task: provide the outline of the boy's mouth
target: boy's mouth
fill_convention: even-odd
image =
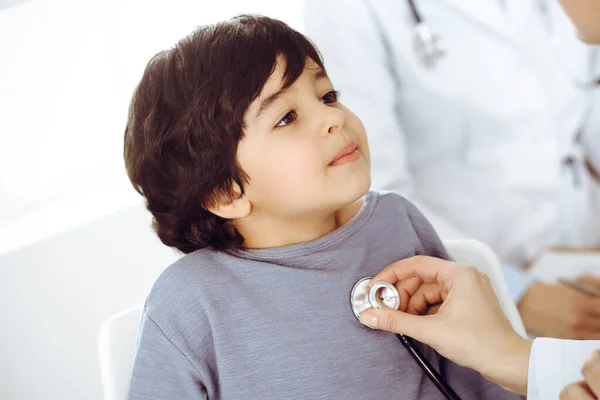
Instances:
[[[329,164],[331,166],[343,164],[355,161],[360,157],[360,155],[357,149],[357,145],[353,143],[346,146],[340,150],[340,151]]]

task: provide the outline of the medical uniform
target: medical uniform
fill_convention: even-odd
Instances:
[[[373,187],[397,190],[417,204],[444,238],[465,236],[474,237],[491,245],[505,264],[523,268],[544,246],[598,247],[600,243],[600,187],[584,167],[585,156],[600,171],[600,90],[586,86],[600,70],[599,49],[579,43],[571,24],[555,1],[525,0],[415,0],[430,31],[439,34],[446,53],[432,69],[424,66],[414,49],[414,22],[406,0],[307,0],[305,9],[306,33],[322,51],[329,76],[341,94],[341,101],[360,117],[367,129],[371,153]],[[522,273],[508,270],[507,277],[515,299],[519,298],[531,280]]]
[[[600,349],[600,341],[596,340],[592,341],[558,340],[558,339],[539,338],[534,341],[530,357],[528,380],[528,400],[547,400],[558,399],[560,392],[566,385],[583,379],[581,372],[582,366],[593,350]]]

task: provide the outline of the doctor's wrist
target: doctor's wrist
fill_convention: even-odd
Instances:
[[[523,396],[527,395],[527,387],[529,367],[529,362],[532,345],[532,341],[524,338],[516,334],[507,339],[503,345],[499,343],[495,346],[498,351],[497,358],[489,360],[487,364],[479,370],[485,378],[497,384],[510,391]]]

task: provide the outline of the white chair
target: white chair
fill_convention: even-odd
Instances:
[[[104,400],[123,400],[125,399],[133,365],[136,350],[137,338],[141,320],[142,306],[141,304],[118,313],[110,317],[104,321],[100,328],[98,339],[98,350],[101,380],[104,391]]]
[[[447,240],[443,242],[451,257],[457,262],[466,263],[476,266],[479,270],[487,275],[490,280],[496,295],[505,314],[511,323],[514,330],[520,335],[527,338],[526,331],[517,309],[516,305],[511,297],[501,264],[498,258],[492,249],[483,243],[476,240],[466,239],[461,239],[457,240]]]
[[[104,391],[104,400],[124,400],[132,370],[138,333],[141,318],[142,304],[123,311],[108,318],[101,326],[98,341],[98,347],[101,378]],[[483,243],[473,240],[461,240],[447,240],[444,243],[450,255],[455,261],[474,265],[481,271],[488,275],[503,310],[509,319],[515,331],[526,338],[526,332],[515,305],[510,295],[499,260],[491,249]]]

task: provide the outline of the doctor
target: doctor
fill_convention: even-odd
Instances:
[[[569,288],[536,282],[520,271],[548,246],[579,247],[600,247],[600,185],[597,172],[600,168],[600,89],[593,81],[600,73],[600,51],[578,41],[571,23],[554,0],[308,0],[305,8],[306,30],[322,51],[332,80],[342,93],[342,100],[361,117],[369,134],[374,189],[395,189],[417,203],[444,238],[471,236],[490,244],[508,267],[506,272],[513,295],[528,330],[539,335],[566,338],[600,338],[600,316],[591,311],[589,298]],[[439,42],[426,39],[439,34]]]

